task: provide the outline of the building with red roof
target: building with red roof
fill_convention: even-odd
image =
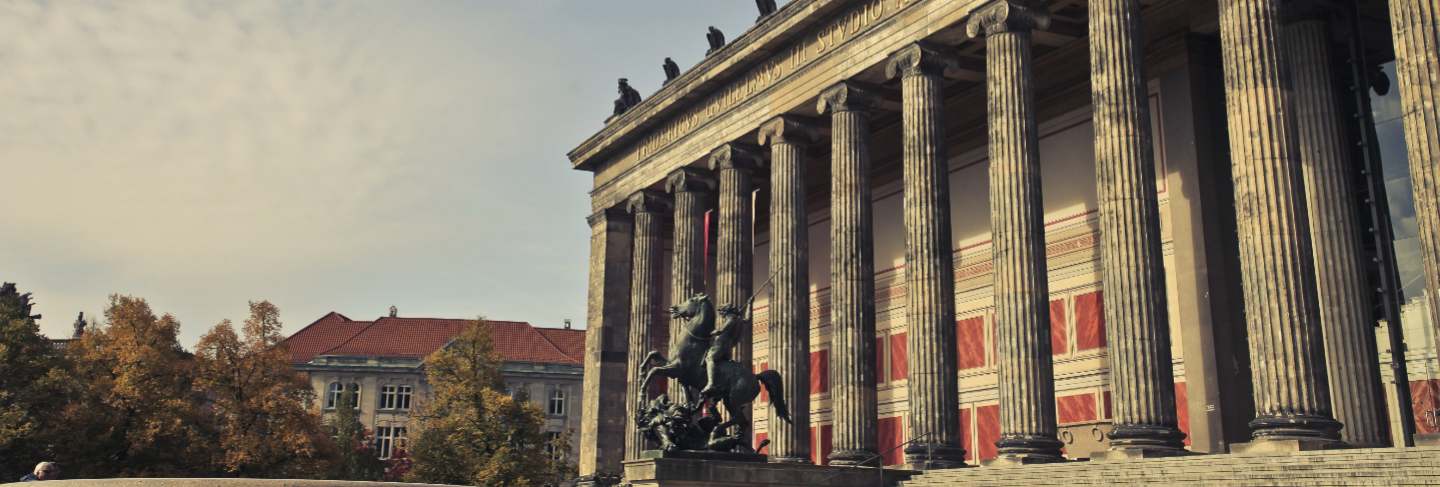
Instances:
[[[400,317],[393,306],[389,315],[370,321],[358,321],[336,312],[328,313],[284,340],[293,367],[307,375],[319,399],[316,406],[324,415],[334,411],[346,389],[356,392],[361,422],[375,433],[378,451],[384,459],[405,445],[410,425],[410,415],[430,394],[422,368],[425,358],[450,343],[473,320],[461,319]],[[577,432],[580,417],[579,402],[583,372],[584,331],[570,329],[568,323],[562,328],[536,327],[527,322],[486,320],[496,350],[503,361],[501,371],[511,395],[525,395],[547,415],[546,430],[552,437]],[[569,455],[571,459],[578,455],[578,446]]]

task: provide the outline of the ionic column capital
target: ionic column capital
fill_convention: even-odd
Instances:
[[[946,71],[958,69],[959,65],[958,57],[951,53],[946,52],[936,46],[922,42],[915,42],[892,54],[886,63],[885,74],[887,79],[920,75],[937,76],[943,76]]]
[[[626,200],[626,211],[632,214],[645,213],[659,213],[669,211],[671,207],[671,198],[665,193],[655,190],[646,189],[637,192]]]
[[[822,115],[829,113],[854,111],[863,112],[869,112],[881,106],[882,98],[877,90],[871,87],[850,81],[842,81],[821,92],[817,104],[817,112]]]
[[[708,158],[708,166],[713,171],[718,171],[730,169],[737,169],[745,171],[752,171],[764,165],[764,160],[761,150],[754,145],[736,142],[722,144],[711,152]]]
[[[819,128],[807,119],[788,115],[780,115],[762,124],[758,131],[758,142],[764,146],[771,146],[775,144],[786,144],[807,145],[818,141]]]
[[[625,208],[617,207],[612,207],[599,210],[586,217],[587,224],[592,228],[601,225],[609,223],[613,221],[629,221],[630,217]]]
[[[1048,29],[1050,21],[1050,14],[1042,5],[1020,0],[997,0],[976,10],[965,22],[966,35],[975,39],[981,36],[1009,32],[1029,31],[1035,29]]]
[[[684,167],[677,169],[667,176],[665,184],[665,191],[670,194],[692,192],[707,193],[715,191],[716,183],[714,178],[709,172],[702,169],[691,167]]]

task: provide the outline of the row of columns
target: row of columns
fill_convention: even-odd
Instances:
[[[1222,0],[1219,5],[1237,225],[1257,417],[1251,424],[1255,439],[1325,446],[1338,443],[1342,420],[1347,443],[1383,445],[1386,433],[1364,288],[1358,222],[1351,195],[1324,17],[1300,2],[1289,26],[1282,24],[1279,0]],[[1143,67],[1140,0],[1090,0],[1089,39],[1104,303],[1114,420],[1110,457],[1161,456],[1184,453],[1177,423],[1146,78]],[[966,20],[966,33],[986,42],[987,123],[1000,421],[999,460],[1017,463],[1062,461],[1057,439],[1031,32],[1048,24],[1048,13],[1024,1],[994,1]],[[884,71],[901,84],[909,396],[907,464],[924,469],[964,466],[959,425],[953,269],[942,89],[945,74],[957,61],[937,47],[916,42],[891,56]],[[869,141],[871,115],[883,102],[872,87],[845,80],[821,92],[816,110],[831,120],[831,397],[834,422],[832,464],[855,464],[871,459],[877,452],[874,254]],[[678,298],[702,291],[704,200],[718,188],[717,304],[741,304],[752,293],[752,190],[766,159],[759,147],[730,142],[712,152],[709,173],[687,166],[666,178],[666,193],[644,190],[627,201],[634,219],[630,320],[631,378],[658,325],[660,218],[670,210],[674,222],[671,296]],[[809,286],[804,154],[819,132],[804,119],[782,115],[762,125],[757,142],[769,150],[771,256],[770,365],[781,374],[795,422],[769,421],[772,458],[802,463],[809,459]],[[1437,8],[1428,0],[1390,0],[1405,120],[1427,276],[1432,290],[1440,288],[1440,185],[1440,118],[1436,109]],[[627,433],[626,448],[632,458],[643,448],[643,438]]]

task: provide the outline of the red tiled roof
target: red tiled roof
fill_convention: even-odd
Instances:
[[[288,348],[292,364],[300,364],[308,362],[316,356],[338,345],[347,341],[365,329],[372,322],[354,321],[343,315],[332,311],[314,322],[293,334],[283,342]]]
[[[537,327],[536,330],[558,348],[561,352],[574,359],[583,363],[585,346],[585,332],[582,330],[547,328],[541,328]]]
[[[459,334],[471,320],[426,318],[383,317],[371,322],[356,322],[333,312],[285,340],[291,347],[292,363],[305,363],[320,355],[422,358],[441,348]],[[583,364],[584,331],[537,328],[525,322],[487,321],[496,350],[504,361],[571,364]]]

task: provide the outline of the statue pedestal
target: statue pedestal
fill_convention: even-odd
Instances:
[[[862,467],[845,467],[787,463],[768,463],[765,455],[736,453],[679,451],[675,452],[651,451],[642,452],[642,458],[624,462],[625,483],[632,486],[676,487],[806,487],[821,485],[828,487],[860,487],[893,486],[917,473],[913,471]]]

